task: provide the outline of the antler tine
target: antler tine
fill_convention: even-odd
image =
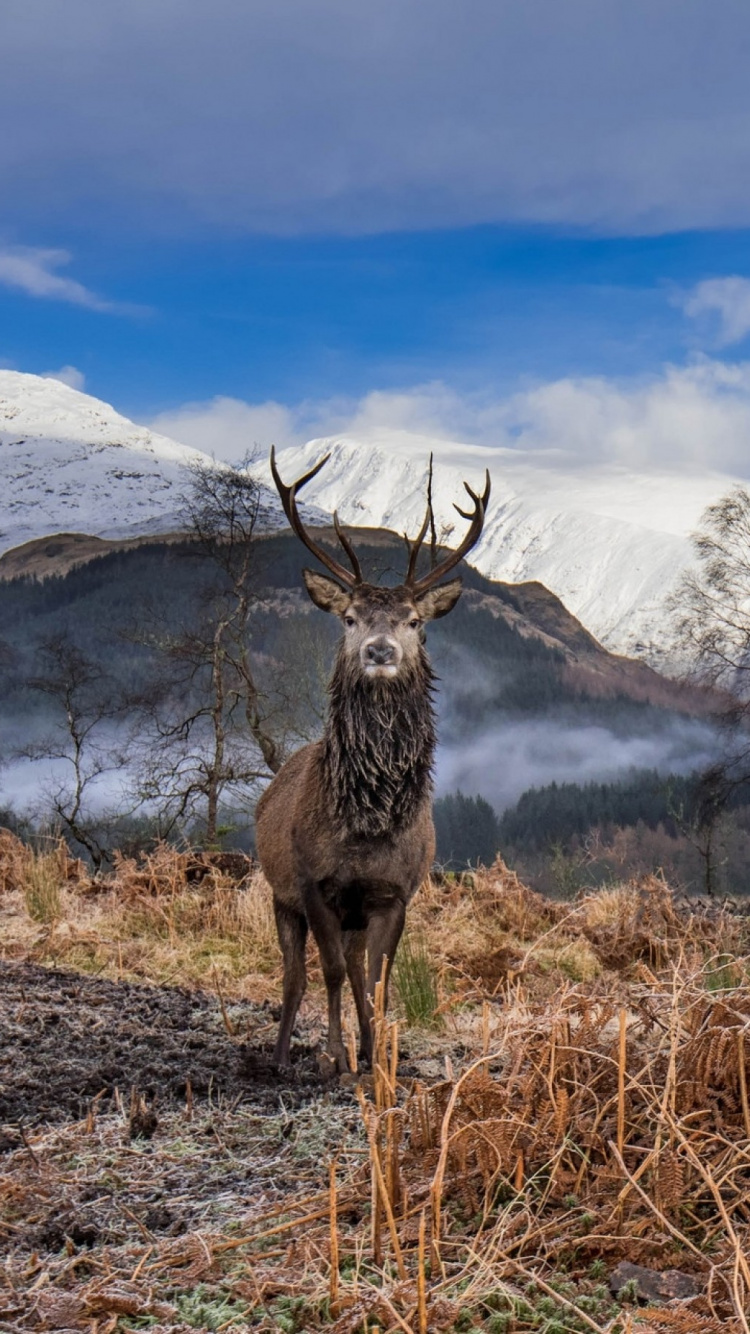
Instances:
[[[408,560],[408,566],[404,582],[407,587],[411,586],[415,577],[418,559],[425,536],[431,524],[434,538],[434,521],[432,503],[433,453],[431,452],[429,458],[427,485],[427,502],[424,520],[416,538],[411,542],[406,533],[403,535],[407,550]]]
[[[413,542],[404,534],[405,541],[409,558],[407,571],[404,582],[408,586],[413,583],[418,557],[429,525],[430,511],[429,504],[420,530]]]
[[[460,545],[433,569],[419,580],[407,580],[413,594],[420,595],[433,586],[461,561],[476,544],[482,532],[487,504],[490,496],[491,484],[489,470],[486,470],[484,491],[481,496],[465,482],[464,486],[474,503],[473,511],[467,512],[454,505],[459,514],[470,521],[470,526]]]
[[[297,509],[296,497],[301,488],[321,470],[330,457],[330,453],[326,454],[315,466],[289,486],[282,481],[277,468],[275,458],[275,447],[272,446],[270,457],[271,472],[282,502],[285,514],[295,534],[315,557],[336,577],[351,589],[362,582],[362,575],[359,563],[348,540],[343,538],[337,516],[334,514],[334,526],[344,549],[352,562],[353,573],[349,571],[312,539],[304,527]]]
[[[464,487],[467,492],[474,503],[474,510],[467,512],[461,509],[459,505],[454,503],[453,507],[461,516],[469,520],[473,519],[476,511],[476,507],[480,499],[478,495],[466,481],[464,481]],[[482,504],[486,509],[486,504],[489,497],[489,474],[487,470],[485,492],[482,498]]]
[[[352,565],[356,580],[359,584],[363,582],[363,577],[360,564],[353,547],[349,539],[340,523],[337,512],[335,510],[333,516],[335,530],[338,538]]]
[[[294,497],[296,493],[300,489],[320,471],[330,457],[330,452],[323,457],[315,466],[289,487],[283,483],[277,468],[275,458],[275,446],[271,446],[270,465],[273,478],[281,499],[285,514],[294,527],[292,516],[294,509]]]

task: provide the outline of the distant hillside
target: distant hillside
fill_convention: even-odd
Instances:
[[[429,635],[457,648],[463,641],[458,625],[468,618],[474,625],[497,621],[485,642],[475,646],[481,657],[488,654],[499,663],[505,656],[555,660],[560,697],[568,694],[596,699],[618,697],[698,716],[711,712],[712,701],[706,693],[665,676],[643,662],[607,651],[565,607],[560,599],[535,580],[515,585],[484,578],[476,569],[462,565],[465,591],[459,606],[465,615],[451,617],[431,627]],[[191,579],[177,578],[179,563],[190,547],[177,531],[157,538],[145,536],[117,540],[63,533],[31,541],[0,556],[0,582],[14,586],[0,593],[0,611],[7,627],[11,606],[24,606],[34,620],[35,608],[53,606],[58,597],[67,605],[71,595],[84,614],[93,591],[112,585],[128,589],[133,612],[138,608],[140,582],[152,587],[147,570],[164,566],[169,572],[168,580],[174,582],[176,596],[188,598]],[[301,613],[309,610],[301,581],[301,568],[311,561],[290,533],[262,536],[259,587],[284,587],[302,597]],[[397,581],[403,560],[403,541],[397,534],[382,530],[362,529],[355,534],[365,569],[391,583]],[[332,528],[318,527],[315,533],[335,550],[336,540]],[[191,575],[197,570],[192,558],[184,570]],[[96,567],[84,575],[81,568],[94,562]],[[30,586],[29,581],[41,583],[42,588]]]
[[[453,613],[428,627],[428,644],[439,676],[440,748],[437,780],[442,791],[460,786],[483,795],[501,810],[529,786],[550,780],[610,777],[632,763],[682,771],[699,762],[710,745],[709,698],[661,676],[647,665],[608,653],[554,597],[537,582],[514,586],[493,582],[464,566],[465,592]],[[131,631],[148,618],[166,630],[184,623],[195,611],[208,573],[202,559],[183,541],[129,544],[78,543],[64,536],[36,546],[35,574],[0,582],[0,657],[6,666],[0,712],[15,733],[40,726],[40,702],[24,685],[34,672],[39,641],[67,628],[79,646],[131,690],[149,674],[149,651]],[[290,533],[259,540],[255,555],[259,603],[254,623],[253,649],[269,683],[291,666],[305,683],[312,728],[325,709],[325,683],[339,630],[338,622],[313,608],[302,588],[300,570],[310,560]],[[397,535],[366,530],[356,534],[363,567],[374,578],[396,583],[403,571],[403,542]],[[40,575],[79,557],[86,562],[59,574]]]

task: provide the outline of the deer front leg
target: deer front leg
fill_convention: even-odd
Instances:
[[[367,1008],[366,993],[365,971],[366,931],[344,931],[344,950],[348,976],[356,1007],[360,1033],[359,1057],[365,1062],[371,1060],[371,1037],[370,1014]]]
[[[328,999],[328,1036],[326,1050],[339,1074],[347,1073],[349,1067],[343,1040],[341,1022],[341,993],[347,970],[343,944],[343,934],[340,919],[325,901],[318,887],[314,885],[306,887],[303,897],[308,922],[319,950]]]
[[[405,922],[406,907],[402,899],[396,899],[387,906],[371,916],[367,930],[367,947],[368,963],[367,986],[367,1003],[370,1022],[367,1026],[367,1036],[369,1040],[368,1055],[371,1059],[372,1047],[372,1021],[374,1013],[375,986],[383,975],[383,965],[385,959],[384,990],[383,1004],[385,1013],[388,1001],[388,987],[392,965]],[[365,1035],[363,1031],[363,1047],[365,1044]]]
[[[278,936],[283,956],[283,1002],[279,1030],[274,1052],[274,1061],[280,1065],[288,1065],[290,1061],[289,1050],[292,1031],[306,985],[305,946],[308,928],[304,915],[287,908],[278,901],[274,900],[274,911]]]

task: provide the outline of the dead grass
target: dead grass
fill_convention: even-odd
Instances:
[[[279,957],[270,894],[262,874],[248,863],[246,877],[239,879],[203,854],[183,853],[164,844],[139,861],[118,857],[112,874],[98,881],[85,873],[81,863],[68,858],[62,841],[49,850],[28,849],[6,831],[0,831],[0,953],[6,957],[25,957],[119,978],[212,987],[216,979],[233,994],[250,998],[269,992],[269,976],[278,971]]]
[[[0,896],[4,898],[14,893],[20,893],[29,917],[36,923],[52,925],[59,920],[63,911],[62,896],[64,887],[77,873],[82,864],[69,858],[65,845],[59,838],[53,837],[42,840],[41,846],[36,849],[27,846],[5,829],[0,829]]]
[[[361,1079],[348,1110],[316,1105],[299,1159],[286,1128],[267,1117],[251,1148],[232,1147],[240,1115],[221,1108],[212,1120],[227,1162],[252,1161],[255,1180],[274,1185],[234,1199],[226,1218],[210,1207],[180,1235],[161,1238],[132,1228],[126,1239],[96,1252],[72,1245],[43,1260],[12,1244],[30,1190],[71,1193],[80,1175],[101,1173],[103,1135],[115,1177],[130,1179],[121,1134],[106,1125],[37,1132],[12,1156],[2,1190],[10,1249],[1,1314],[9,1329],[69,1328],[113,1334],[149,1324],[153,1330],[226,1329],[366,1331],[564,1331],[750,1334],[750,990],[747,986],[748,920],[720,909],[678,903],[658,876],[556,905],[533,893],[499,862],[467,883],[427,884],[412,908],[409,928],[425,945],[438,973],[443,1032],[407,1038],[410,1049],[428,1053],[416,1080],[399,1077],[397,1026],[378,1016],[375,1075]],[[73,964],[85,949],[106,972],[212,984],[216,976],[235,995],[251,984],[278,998],[277,953],[268,893],[256,872],[240,888],[215,867],[191,881],[189,855],[161,849],[146,863],[120,863],[107,884],[60,883],[61,917],[53,925],[30,922],[14,861],[25,854],[0,839],[5,951]],[[697,1296],[647,1310],[611,1298],[602,1280],[623,1259],[660,1271],[675,1268],[694,1277]],[[189,1109],[151,1153],[149,1173],[175,1161],[177,1138],[192,1137]],[[360,1126],[348,1139],[340,1134],[343,1118]]]

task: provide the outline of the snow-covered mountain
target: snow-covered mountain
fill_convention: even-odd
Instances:
[[[451,507],[455,500],[465,508],[464,480],[479,488],[487,466],[492,474],[492,494],[482,540],[471,556],[472,565],[491,578],[514,583],[537,580],[559,596],[565,605],[608,649],[660,663],[665,661],[665,602],[691,558],[690,536],[706,506],[730,489],[735,479],[719,473],[636,472],[613,466],[573,470],[558,459],[526,461],[519,452],[505,448],[490,449],[393,431],[367,439],[340,437],[313,440],[301,448],[281,451],[278,464],[285,481],[300,475],[328,451],[331,461],[305,488],[304,496],[329,513],[335,507],[346,524],[389,527],[415,534],[424,515],[428,457],[434,452],[434,498],[438,525],[450,543],[458,540],[466,525]]]
[[[207,456],[136,425],[99,400],[53,379],[0,370],[0,552],[56,532],[81,532],[110,538],[169,531],[175,524],[187,464]]]
[[[333,457],[303,492],[312,521],[337,508],[345,523],[417,531],[424,513],[426,470],[430,451],[435,455],[434,505],[443,538],[456,541],[465,526],[452,509],[452,501],[466,501],[462,480],[480,486],[486,465],[491,469],[493,492],[484,534],[471,560],[485,575],[509,582],[541,581],[608,649],[663,662],[665,601],[690,556],[689,536],[705,506],[727,490],[734,479],[717,473],[676,474],[628,471],[613,466],[574,470],[555,458],[529,460],[513,449],[489,449],[393,431],[366,438],[330,437],[279,453],[279,466],[286,481],[299,475],[328,450]],[[111,539],[170,532],[177,524],[187,465],[208,456],[129,421],[103,402],[54,380],[0,370],[0,552],[57,532],[77,532]],[[283,522],[273,487],[266,494],[266,523]]]

